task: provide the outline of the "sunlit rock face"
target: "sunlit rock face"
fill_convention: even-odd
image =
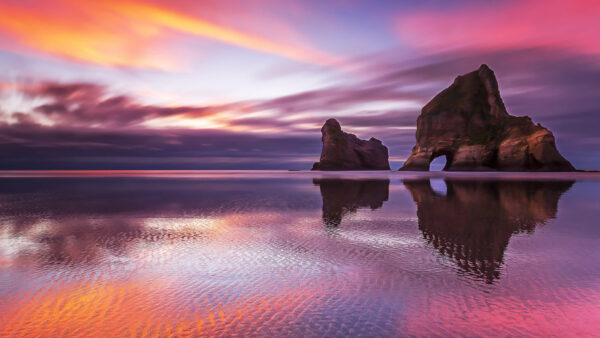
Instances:
[[[576,170],[557,150],[552,132],[538,124],[534,124],[528,116],[518,117],[508,114],[499,93],[498,84],[493,71],[483,64],[478,70],[457,77],[452,85],[435,96],[423,109],[417,121],[416,142],[411,154],[401,170],[427,171],[432,160],[439,156],[446,156],[446,165],[444,170],[455,171],[486,171],[490,170],[513,171],[571,171]]]
[[[319,162],[314,163],[312,170],[390,170],[388,159],[388,150],[379,139],[372,138],[368,140],[362,140],[352,134],[343,132],[340,125],[336,119],[328,119],[321,129],[323,146]]]
[[[340,224],[344,215],[355,211],[359,208],[369,208],[373,210],[382,207],[384,202],[388,200],[390,180],[352,180],[330,179],[314,179],[313,183],[319,186],[322,198],[323,221],[325,225],[334,227]]]
[[[418,226],[424,238],[442,254],[454,260],[461,270],[482,279],[487,283],[492,283],[500,277],[500,271],[505,251],[512,234],[533,232],[536,226],[545,224],[548,220],[556,217],[559,198],[573,185],[574,181],[473,181],[449,180],[445,181],[447,188],[446,196],[436,193],[432,188],[429,180],[403,181],[417,205]]]

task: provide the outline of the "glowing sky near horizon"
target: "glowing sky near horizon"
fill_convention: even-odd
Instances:
[[[491,5],[473,1],[386,1],[340,0],[327,2],[290,0],[208,1],[109,0],[89,1],[61,0],[1,0],[0,5],[0,167],[16,169],[197,168],[304,168],[319,155],[319,129],[325,118],[337,117],[344,128],[364,138],[376,136],[387,144],[397,168],[413,146],[415,121],[421,107],[437,92],[449,85],[456,76],[476,69],[483,62],[491,66],[499,78],[501,92],[511,114],[529,116],[555,132],[560,151],[579,168],[600,167],[597,130],[599,102],[594,88],[600,87],[600,25],[596,19],[600,14],[600,2],[584,0],[547,2],[535,0],[495,2]]]

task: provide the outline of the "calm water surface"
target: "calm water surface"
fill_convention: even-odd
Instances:
[[[520,335],[600,335],[600,178],[593,174],[553,175],[493,174],[489,175],[384,173],[320,174],[301,172],[200,172],[72,173],[5,173],[0,179],[0,336],[199,336],[203,335],[288,336]]]

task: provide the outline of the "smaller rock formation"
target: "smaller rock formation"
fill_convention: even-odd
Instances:
[[[444,170],[459,171],[482,171],[491,170],[514,171],[572,171],[576,169],[558,152],[552,132],[538,124],[534,124],[529,117],[517,117],[508,114],[499,93],[497,81],[493,71],[484,64],[478,70],[457,77],[452,85],[441,92],[425,105],[417,121],[416,142],[411,154],[401,170],[427,171],[432,160],[439,156],[446,156],[446,165]]]
[[[388,150],[379,139],[372,138],[367,141],[359,139],[355,135],[343,132],[340,125],[336,119],[328,119],[321,129],[323,146],[319,162],[314,163],[312,170],[390,170],[388,159]]]

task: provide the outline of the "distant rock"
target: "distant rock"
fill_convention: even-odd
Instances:
[[[513,171],[571,171],[576,170],[557,150],[552,132],[538,124],[534,124],[529,117],[517,117],[508,114],[499,93],[498,84],[493,71],[486,65],[482,65],[478,70],[457,77],[452,85],[435,96],[423,109],[417,121],[416,143],[409,158],[400,170],[428,171],[431,160],[439,156],[446,156],[446,165],[444,170],[455,171],[483,171],[490,170]]]
[[[340,125],[336,119],[328,119],[321,129],[323,146],[319,162],[314,163],[312,170],[390,170],[388,159],[388,150],[379,139],[372,138],[367,141],[359,139],[355,135],[343,132]]]

